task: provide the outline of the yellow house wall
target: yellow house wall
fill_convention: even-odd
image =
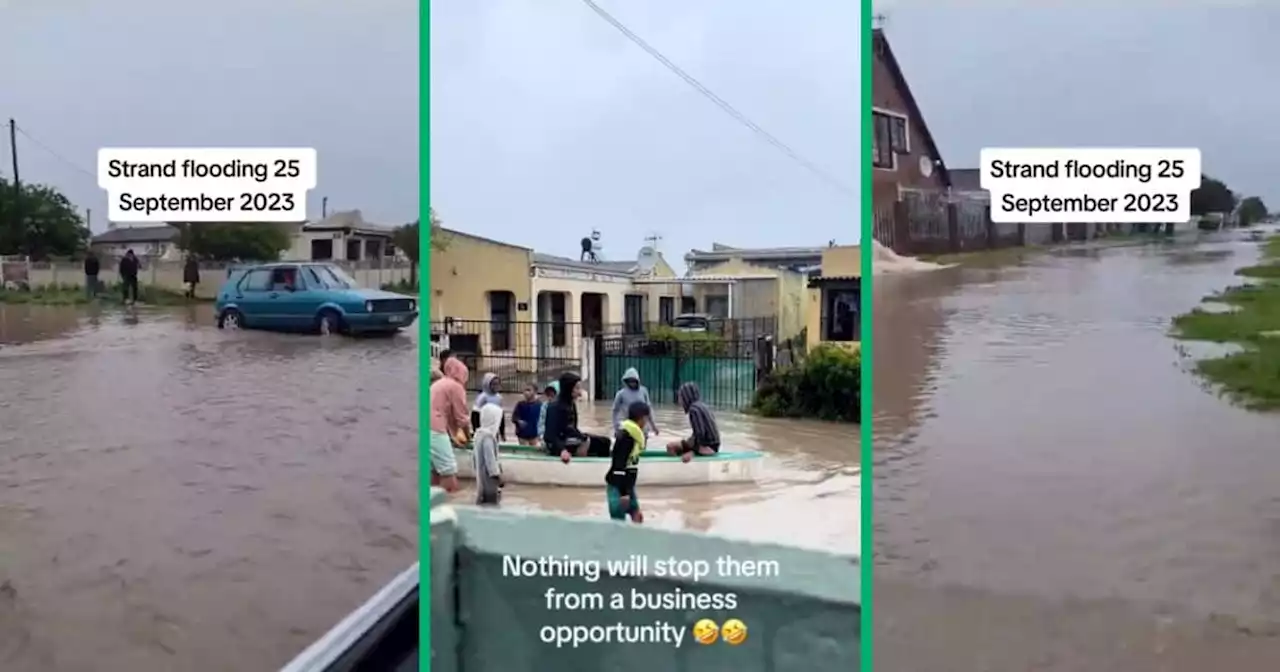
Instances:
[[[532,257],[532,250],[503,244],[447,229],[443,231],[447,249],[431,252],[429,315],[423,317],[437,323],[449,317],[461,321],[473,320],[477,323],[458,325],[456,333],[479,333],[482,352],[497,354],[493,348],[489,322],[491,317],[488,292],[509,291],[515,298],[513,321],[526,322],[532,319],[531,288],[529,273]],[[517,326],[512,335],[513,350],[519,354],[532,345],[521,341],[531,340],[531,330]],[[533,364],[530,359],[522,358],[516,360],[522,369]],[[498,357],[495,361],[510,362],[510,350],[505,359]],[[491,363],[480,362],[482,368],[491,368]],[[526,310],[518,310],[521,304],[526,306]]]
[[[861,277],[861,261],[860,246],[837,246],[823,250],[821,265],[822,275],[831,277],[850,276]]]

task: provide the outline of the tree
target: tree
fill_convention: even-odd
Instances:
[[[402,250],[411,263],[411,284],[417,285],[417,271],[420,260],[420,219],[398,227],[393,231],[393,242],[398,249]],[[443,251],[447,246],[447,240],[441,228],[442,223],[435,213],[433,208],[429,208],[429,219],[431,239],[430,246],[431,251]]]
[[[1240,226],[1250,226],[1263,220],[1268,216],[1268,211],[1266,206],[1260,197],[1255,196],[1251,196],[1244,199],[1240,202],[1238,213],[1239,223]]]
[[[242,260],[247,261],[273,261],[279,259],[281,252],[291,247],[291,237],[284,224],[231,222],[225,223],[193,222],[174,225],[180,230],[177,244],[179,248],[202,259],[218,261]]]
[[[76,256],[86,249],[90,233],[85,222],[73,204],[58,189],[44,185],[23,184],[16,200],[12,181],[0,176],[0,255],[23,255],[39,260],[54,256]]]
[[[1192,215],[1204,215],[1212,213],[1230,213],[1235,209],[1237,201],[1237,195],[1222,182],[1207,175],[1202,175],[1201,186],[1192,191],[1190,198],[1190,210]]]

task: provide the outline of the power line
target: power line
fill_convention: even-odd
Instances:
[[[31,135],[29,132],[19,125],[16,131],[35,145],[43,150],[51,156],[70,168],[87,176],[97,183],[97,177],[95,173],[86,169],[74,162]]]
[[[592,0],[582,0],[589,8],[633,42],[739,122],[802,166],[829,184],[851,196],[858,196],[856,192],[812,162],[806,159],[793,149],[750,119],[681,68],[656,49],[650,45]]]

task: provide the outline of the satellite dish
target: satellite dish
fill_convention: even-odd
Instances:
[[[922,176],[926,178],[931,177],[934,168],[932,159],[927,156],[922,156],[919,160],[919,169]]]
[[[650,246],[644,246],[639,251],[637,260],[638,274],[641,276],[648,276],[652,274],[658,260],[656,250]]]

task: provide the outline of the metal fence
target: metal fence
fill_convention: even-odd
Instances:
[[[472,371],[467,389],[479,391],[484,373],[493,373],[499,377],[501,392],[518,392],[530,384],[537,389],[566,372],[580,370],[582,358],[582,324],[574,322],[491,321],[447,319],[431,323],[431,339],[434,345],[433,351],[446,347]]]
[[[702,400],[709,405],[737,409],[751,404],[760,377],[773,365],[773,337],[764,335],[750,339],[726,339],[711,334],[707,338],[690,340],[636,336],[598,337],[596,347],[596,396],[603,399],[613,395],[625,371],[634,368],[648,389],[653,403],[676,404],[676,390],[685,382],[694,382],[699,386]]]

